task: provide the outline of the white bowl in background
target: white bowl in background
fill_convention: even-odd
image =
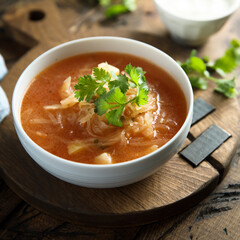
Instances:
[[[41,55],[36,59],[27,67],[18,80],[14,90],[12,102],[12,109],[15,128],[20,141],[25,149],[35,162],[48,172],[58,178],[70,183],[82,186],[96,188],[106,188],[117,187],[133,183],[145,178],[159,169],[159,167],[172,157],[178,150],[183,143],[188,133],[191,124],[193,107],[193,94],[191,86],[187,76],[178,64],[170,57],[158,49],[147,44],[137,41],[129,39],[116,37],[91,37],[72,41],[62,44],[49,50]],[[20,114],[21,103],[24,95],[30,83],[34,77],[47,67],[61,60],[75,55],[92,52],[98,52],[100,51],[118,52],[130,54],[142,57],[154,63],[167,71],[179,84],[183,91],[186,98],[188,112],[186,120],[181,128],[171,140],[154,152],[140,158],[126,162],[107,165],[96,165],[79,163],[63,159],[52,154],[43,149],[30,139],[21,125]]]
[[[201,15],[204,8],[199,5],[199,13],[198,9],[194,9],[195,13],[191,12],[191,7],[190,9],[189,4],[196,4],[198,2],[196,0],[167,0],[154,0],[157,10],[162,21],[170,33],[173,39],[177,42],[185,45],[196,46],[204,43],[210,36],[218,31],[224,24],[231,15],[237,10],[240,5],[240,0],[226,0],[225,5],[227,4],[230,6],[224,9],[224,4],[218,11],[216,0],[205,0],[203,1],[199,0],[198,4],[211,4],[212,1],[213,6],[209,7],[209,13]],[[181,11],[184,9],[184,2],[186,2],[186,7],[185,11]],[[217,11],[211,14],[211,9]],[[176,4],[174,6],[174,2],[181,5],[177,6]],[[218,0],[218,4],[220,4],[220,1],[225,1],[223,0]],[[173,6],[170,5],[170,2]]]

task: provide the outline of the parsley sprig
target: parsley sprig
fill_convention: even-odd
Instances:
[[[135,11],[137,7],[137,5],[136,0],[123,0],[119,1],[109,0],[99,0],[100,5],[107,8],[106,9],[105,14],[107,18],[112,18],[116,16],[130,11],[131,12]]]
[[[100,116],[104,114],[109,124],[121,127],[122,125],[122,116],[125,106],[130,103],[134,103],[139,106],[144,105],[148,102],[148,93],[149,91],[145,76],[145,72],[139,67],[135,67],[129,64],[125,68],[125,72],[128,74],[123,74],[117,75],[112,72],[110,73],[101,68],[93,68],[93,75],[84,75],[78,79],[78,84],[75,85],[75,97],[80,101],[94,102],[95,108],[95,112]],[[127,100],[126,93],[129,88],[136,88],[136,95],[132,98]]]
[[[181,66],[188,76],[192,86],[203,90],[207,89],[208,85],[208,80],[215,82],[216,86],[215,90],[225,95],[226,97],[231,98],[237,95],[236,85],[235,80],[236,82],[236,76],[229,78],[226,77],[227,74],[232,73],[240,63],[240,45],[239,41],[235,39],[236,40],[232,40],[230,47],[227,49],[222,57],[217,59],[213,62],[210,61],[208,57],[201,58],[196,56],[197,52],[196,50],[192,50],[189,58],[183,63],[179,62],[180,66]],[[214,76],[218,75],[218,77]]]

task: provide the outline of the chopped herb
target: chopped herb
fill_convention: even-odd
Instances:
[[[109,88],[111,89],[115,87],[119,87],[123,93],[126,93],[130,85],[128,81],[128,77],[127,79],[126,75],[118,75],[120,76],[113,75],[115,73],[112,73],[112,76],[113,76],[115,80],[110,82],[109,83]]]
[[[99,142],[98,138],[97,140],[96,138],[93,142],[95,143],[93,144],[98,144]]]
[[[191,83],[192,87],[197,88],[204,90],[208,88],[208,80],[215,82],[217,86],[216,86],[215,90],[223,94],[229,98],[235,97],[237,95],[236,84],[235,82],[236,78],[234,77],[230,79],[226,78],[226,74],[228,74],[235,70],[240,63],[240,44],[238,40],[232,40],[231,45],[225,52],[223,56],[217,59],[213,62],[209,61],[209,57],[205,57],[201,58],[196,56],[197,53],[196,50],[192,50],[189,57],[186,61],[182,63],[178,61],[178,62],[188,76]],[[218,75],[218,78],[212,76],[213,74]]]
[[[118,15],[128,12],[128,9],[122,4],[114,4],[116,5],[109,6],[105,12],[106,17],[108,18],[112,18]]]
[[[220,79],[222,80],[217,79],[216,84],[217,84],[217,88],[215,90],[222,93],[226,96],[230,98],[231,98],[237,95],[237,90],[235,88],[235,77],[232,79]]]
[[[114,0],[99,0],[100,5],[107,8],[106,9],[105,14],[107,18],[112,18],[116,16],[130,11],[130,12],[135,11],[137,6],[136,1],[137,0],[122,0],[117,2],[116,4]]]
[[[78,84],[75,85],[75,97],[80,101],[94,102],[95,106],[95,112],[100,116],[105,114],[106,120],[107,118],[109,124],[121,127],[122,125],[122,114],[126,105],[130,103],[134,103],[139,106],[144,105],[148,102],[148,93],[149,91],[145,76],[145,72],[139,67],[135,67],[129,64],[125,68],[125,72],[129,75],[123,74],[117,75],[111,72],[111,74],[103,69],[94,68],[93,75],[86,75],[78,79]],[[128,101],[125,94],[131,86],[131,88],[136,88],[136,96],[129,100]],[[109,91],[106,90],[108,87]]]
[[[126,6],[129,11],[135,11],[137,7],[137,5],[136,0],[124,0],[122,1],[125,6]]]
[[[99,146],[101,150],[104,150],[110,146],[108,145],[103,145]]]
[[[106,6],[110,5],[112,0],[99,0],[100,5],[105,6]]]
[[[88,103],[95,94],[96,89],[99,89],[100,85],[100,83],[97,83],[93,77],[89,75],[85,75],[85,76],[79,78],[78,80],[78,84],[74,86],[77,91],[75,91],[75,96],[79,101],[83,101],[85,99]]]
[[[233,40],[231,43],[231,47],[228,49],[226,51],[223,57],[220,58],[216,60],[212,67],[213,68],[217,71],[220,70],[224,72],[225,73],[231,73],[237,67],[240,62],[240,44],[237,40]]]

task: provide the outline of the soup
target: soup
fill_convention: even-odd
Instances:
[[[166,72],[154,64],[139,57],[127,54],[107,52],[98,52],[79,55],[65,59],[50,66],[35,77],[31,83],[24,96],[21,107],[21,121],[23,128],[28,135],[34,142],[47,151],[55,155],[71,161],[92,164],[118,163],[138,158],[154,151],[165,144],[176,134],[183,124],[187,115],[187,105],[185,97],[180,87],[174,79]],[[141,106],[129,101],[123,111],[121,118],[121,126],[110,125],[105,113],[99,116],[96,112],[95,106],[92,100],[88,102],[83,100],[79,102],[75,96],[74,89],[80,77],[88,75],[92,75],[93,68],[104,69],[113,75],[123,74],[128,75],[124,70],[129,63],[133,66],[140,67],[146,72],[145,76],[147,81],[149,90],[147,103]],[[131,96],[139,93],[134,87],[130,87],[126,94],[126,100],[131,99]]]

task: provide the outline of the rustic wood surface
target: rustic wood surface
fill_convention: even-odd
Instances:
[[[130,186],[114,189],[100,190],[77,187],[56,179],[36,165],[24,151],[15,135],[11,115],[1,126],[2,159],[0,165],[4,179],[13,190],[25,200],[31,204],[55,216],[59,216],[68,221],[101,226],[130,226],[148,223],[171,216],[188,209],[208,195],[216,186],[220,178],[219,174],[211,164],[205,162],[195,169],[177,155],[166,164],[155,174],[146,180]],[[31,50],[13,67],[2,84],[10,99],[17,79],[28,63],[34,59],[48,48],[54,45],[69,39],[65,29],[61,27],[61,19],[57,8],[54,3],[46,1],[27,4],[23,7],[18,7],[4,14],[3,19],[5,26],[11,34],[12,38],[32,46]],[[232,158],[232,152],[236,153],[236,146],[238,135],[233,132],[238,124],[238,114],[227,128],[232,134],[232,141],[226,142],[227,147],[223,154],[223,158],[228,167]],[[232,110],[236,110],[236,100],[231,98],[228,102],[228,107],[221,119],[224,125],[229,122],[228,118]],[[197,93],[206,100],[211,99],[212,91],[208,94],[201,92]],[[220,99],[216,104],[216,112],[220,111],[225,99]],[[38,21],[32,19],[33,14],[45,18]],[[12,145],[16,146],[14,151],[10,150]],[[218,120],[216,116],[210,123]],[[101,31],[103,27],[98,27]],[[88,34],[92,33],[89,29]]]
[[[233,162],[227,175],[211,195],[195,207],[173,218],[139,227],[105,229],[94,227],[84,227],[51,217],[29,205],[16,196],[2,181],[0,187],[1,198],[0,203],[1,210],[0,215],[0,239],[236,239],[240,239],[239,220],[240,211],[239,194],[240,183],[239,174],[239,149],[234,157]],[[100,35],[108,35],[112,32],[112,28],[119,30],[113,35],[127,36],[147,42],[158,47],[177,59],[184,60],[189,53],[191,49],[174,44],[167,34],[156,14],[152,3],[147,4],[139,0],[139,8],[137,12],[123,16],[113,21],[104,20],[101,10],[92,2],[89,6],[80,1],[56,1],[60,12],[64,19],[63,24],[71,35],[79,36]],[[17,61],[27,65],[28,61],[18,58],[31,48],[28,57],[36,49],[32,48],[37,43],[23,35],[19,36],[17,31],[11,31],[1,28],[0,41],[0,51],[7,61],[8,67],[14,70],[13,64]],[[239,127],[235,123],[239,116],[237,102],[226,100],[220,111],[215,112],[195,126],[191,130],[192,137],[196,137],[214,121],[223,128],[228,128],[235,137]],[[199,54],[208,55],[213,59],[219,56],[227,46],[231,38],[240,36],[237,24],[239,20],[239,11],[229,21],[219,33],[214,36],[203,46],[199,48]],[[229,163],[223,155],[228,152],[236,147],[236,139],[232,138],[217,150],[210,161],[212,165],[220,171],[221,176],[225,175],[228,168]],[[203,93],[204,98],[209,100],[215,106],[224,101],[221,96],[208,91]],[[206,162],[201,167],[213,173],[213,178],[217,180],[217,172]],[[231,116],[228,122],[224,121],[226,111],[229,111],[230,105],[233,110],[227,115]],[[3,82],[4,88],[11,89],[14,84]],[[9,39],[23,38],[20,44]],[[9,2],[3,5],[3,11],[8,8]],[[191,168],[183,161],[177,164],[186,164],[186,168]],[[149,29],[149,21],[154,22]],[[137,27],[131,29],[132,24]],[[201,91],[194,94],[201,95]],[[185,186],[186,192],[190,190]],[[234,122],[235,128],[231,128]]]

